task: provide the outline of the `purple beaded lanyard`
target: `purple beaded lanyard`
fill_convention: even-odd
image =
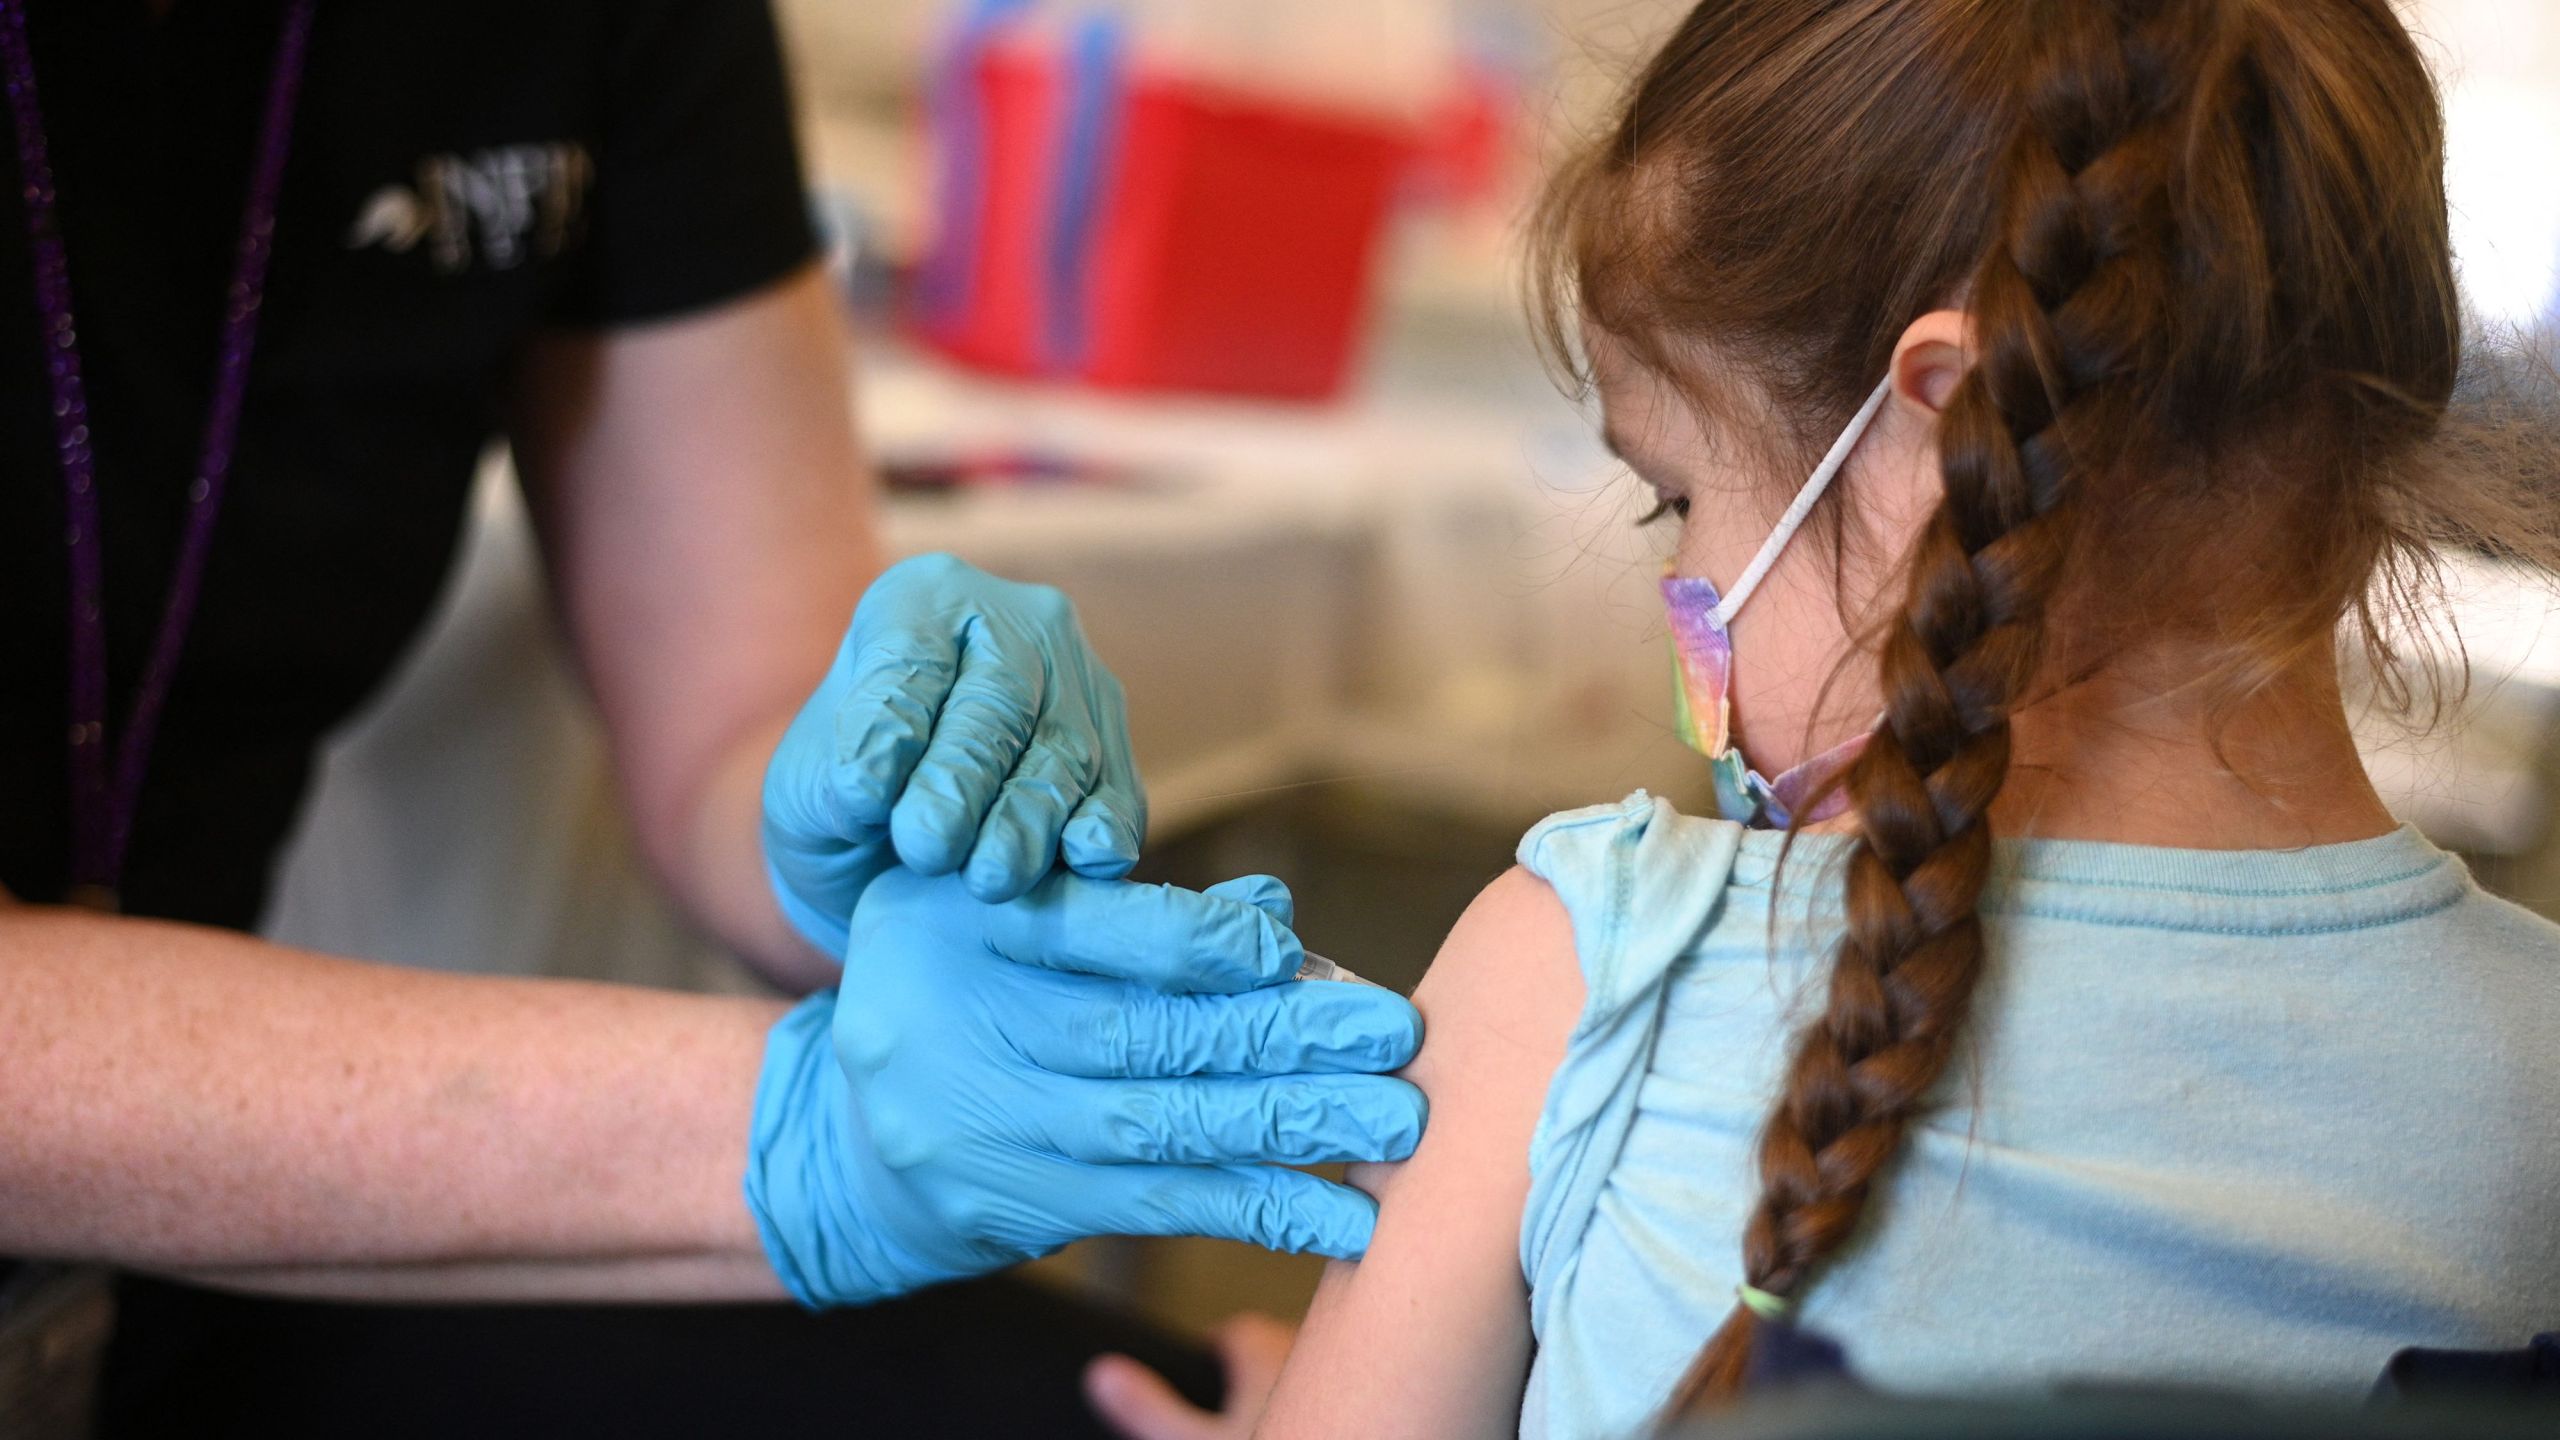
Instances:
[[[192,620],[233,454],[272,246],[274,217],[316,0],[294,0],[286,13],[270,75],[254,167],[230,280],[213,392],[176,568],[129,715],[110,752],[106,720],[108,689],[103,600],[103,551],[90,429],[56,197],[26,26],[25,0],[0,0],[0,64],[15,133],[60,466],[67,497],[71,609],[70,749],[72,778],[71,899],[101,908],[114,908],[147,760],[182,644]]]

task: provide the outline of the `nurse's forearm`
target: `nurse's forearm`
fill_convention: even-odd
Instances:
[[[610,734],[627,807],[646,858],[694,917],[778,984],[803,991],[832,981],[835,957],[819,954],[786,925],[765,881],[758,825],[762,771],[785,725],[825,672],[857,600],[880,567],[876,499],[849,408],[848,346],[836,291],[815,262],[772,286],[703,313],[608,332],[543,334],[528,346],[513,399],[511,435],[562,615]]]
[[[748,1122],[772,1004],[569,982],[455,976],[374,966],[285,949],[229,932],[18,905],[0,914],[0,1254],[112,1260],[129,1266],[315,1283],[327,1283],[381,1294],[439,1268],[496,1295],[543,1275],[583,1271],[590,1285],[625,1261],[679,1293],[776,1294],[739,1189]]]
[[[768,1263],[760,1256],[724,1255],[582,1261],[506,1261],[397,1266],[253,1267],[176,1270],[167,1273],[210,1287],[307,1299],[421,1303],[468,1302],[490,1303],[711,1302],[783,1297]]]
[[[783,917],[765,868],[761,837],[763,780],[768,763],[793,711],[785,710],[745,730],[710,765],[679,838],[663,847],[678,857],[657,866],[689,913],[719,935],[764,978],[792,994],[802,994],[836,983],[839,958],[824,954],[799,935]]]

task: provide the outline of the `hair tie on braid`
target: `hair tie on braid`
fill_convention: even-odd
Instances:
[[[1738,1302],[1761,1321],[1774,1322],[1786,1320],[1793,1311],[1792,1299],[1765,1291],[1747,1283],[1737,1285],[1735,1292]]]

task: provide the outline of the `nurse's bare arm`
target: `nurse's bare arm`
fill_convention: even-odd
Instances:
[[[650,864],[694,916],[785,987],[803,991],[832,981],[835,958],[818,955],[784,921],[765,881],[759,835],[762,772],[784,727],[823,676],[861,592],[880,569],[873,484],[853,434],[845,331],[832,288],[814,264],[764,290],[698,315],[606,332],[546,334],[527,349],[516,390],[511,434],[561,611],[611,738],[620,787]]]
[[[1414,999],[1425,1019],[1425,1043],[1408,1075],[1430,1100],[1430,1123],[1413,1158],[1396,1166],[1354,1167],[1352,1178],[1381,1202],[1375,1237],[1363,1261],[1331,1265],[1258,1430],[1261,1437],[1490,1437],[1515,1435],[1531,1350],[1526,1291],[1518,1258],[1530,1139],[1583,995],[1569,919],[1551,888],[1517,868],[1487,888],[1456,925]]]
[[[295,951],[226,931],[0,902],[0,1255],[102,1260],[239,1286],[371,1297],[747,1298],[780,1296],[739,1189],[753,1089],[776,1004],[586,984],[414,972]]]

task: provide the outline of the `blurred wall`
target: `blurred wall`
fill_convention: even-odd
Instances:
[[[2404,7],[2430,53],[2444,87],[2449,131],[2448,181],[2466,292],[2485,319],[2519,325],[2547,324],[2560,317],[2560,176],[2553,157],[2560,152],[2560,7],[2549,0],[2416,0]]]
[[[2467,286],[2483,315],[2517,324],[2560,320],[2560,184],[2554,184],[2552,155],[2560,154],[2560,4],[2552,0],[2396,0],[2419,34],[2445,86],[2451,135],[2449,175]],[[898,172],[883,190],[910,189],[910,153],[861,138],[859,120],[895,123],[913,101],[933,34],[960,7],[956,0],[779,0],[822,171]],[[1543,54],[1549,71],[1528,97],[1527,131],[1541,148],[1586,131],[1666,28],[1688,8],[1684,0],[1368,0],[1370,10],[1454,11],[1462,26],[1507,36]],[[1271,7],[1276,0],[1151,0],[1164,8],[1196,9],[1222,4]]]

